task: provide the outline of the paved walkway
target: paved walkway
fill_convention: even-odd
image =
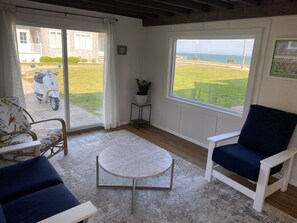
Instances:
[[[27,110],[31,114],[35,121],[37,121],[54,118],[61,118],[65,120],[64,107],[64,101],[65,100],[61,99],[59,109],[56,111],[52,110],[49,103],[40,102],[35,98],[32,86],[30,82],[23,81],[23,88],[24,88]],[[71,128],[81,127],[82,126],[93,125],[99,123],[103,123],[102,117],[96,116],[86,111],[80,107],[70,104],[70,116]],[[60,125],[56,122],[49,122],[38,125],[41,127],[52,128]]]

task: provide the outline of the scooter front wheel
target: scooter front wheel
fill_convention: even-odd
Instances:
[[[50,100],[50,105],[52,109],[56,111],[57,110],[59,109],[59,100],[60,99],[51,97]]]

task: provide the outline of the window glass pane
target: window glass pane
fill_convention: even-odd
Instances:
[[[54,47],[56,47],[57,44],[55,32],[51,32],[50,35],[51,46]]]
[[[79,49],[80,47],[80,38],[79,34],[75,34],[75,40],[74,38],[75,44],[75,49]]]
[[[246,94],[249,71],[254,42],[254,39],[178,39],[176,45],[176,57],[174,74],[173,89],[172,95],[181,98],[195,102],[199,102],[229,109],[242,113]]]
[[[65,120],[64,105],[64,77],[62,63],[62,49],[57,49],[57,41],[61,41],[61,30],[48,28],[46,27],[16,25],[16,31],[18,35],[18,49],[21,71],[21,75],[27,111],[31,114],[35,121],[56,118],[61,118]],[[60,128],[59,122],[43,122],[38,124],[38,128]],[[25,40],[27,44],[23,44]],[[30,66],[34,63],[34,67]]]
[[[62,46],[62,41],[61,43],[62,40],[61,33],[57,33],[56,37],[57,43],[57,48],[61,48]]]
[[[104,51],[104,43],[105,39],[103,35],[100,35],[99,38],[99,51],[105,52]]]
[[[57,31],[54,30],[50,31],[50,47],[53,48],[62,48],[62,40],[61,31]]]
[[[20,43],[27,43],[27,33],[25,32],[20,32]]]
[[[70,128],[79,128],[87,126],[100,125],[103,123],[103,81],[104,59],[104,54],[100,54],[96,48],[90,48],[86,50],[86,46],[91,46],[92,37],[94,37],[94,41],[98,41],[99,34],[106,36],[102,33],[93,32],[78,30],[67,30],[68,36],[70,36],[70,47],[67,48],[69,58],[68,71],[70,111]],[[83,114],[83,118],[77,118],[78,113]],[[75,49],[72,47],[75,46]]]
[[[88,35],[86,37],[86,49],[91,49],[91,37],[92,36]]]
[[[80,46],[81,49],[86,49],[86,42],[85,35],[81,35],[80,38],[81,38],[80,41],[81,45]]]

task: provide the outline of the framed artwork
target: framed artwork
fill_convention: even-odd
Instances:
[[[117,54],[120,55],[127,55],[127,46],[119,45],[117,47]]]
[[[276,39],[274,45],[273,57],[272,58],[270,74],[269,75],[273,77],[290,78],[297,79],[297,39],[291,39],[285,38],[287,39]]]

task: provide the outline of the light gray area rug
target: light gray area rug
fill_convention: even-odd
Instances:
[[[82,134],[81,137],[70,137],[69,144],[69,155],[65,156],[61,153],[50,160],[62,177],[66,185],[81,202],[90,201],[97,207],[98,211],[96,218],[96,222],[136,222],[166,222],[170,223],[179,222],[183,223],[192,222],[274,222],[297,222],[296,219],[288,215],[266,203],[263,213],[256,212],[252,207],[252,201],[248,198],[235,190],[217,180],[213,180],[210,184],[204,178],[204,170],[176,156],[174,181],[172,191],[168,191],[142,190],[136,191],[136,202],[134,214],[131,216],[131,190],[123,189],[96,189],[96,156],[104,149],[117,145],[123,149],[135,144],[140,147],[144,144],[149,144],[151,143],[125,130],[108,133],[101,132],[88,134]],[[150,184],[167,186],[169,182],[169,173],[166,173],[152,179],[143,180],[138,184]],[[102,183],[124,183],[131,185],[130,180],[115,177],[101,171],[100,179],[102,179]]]

